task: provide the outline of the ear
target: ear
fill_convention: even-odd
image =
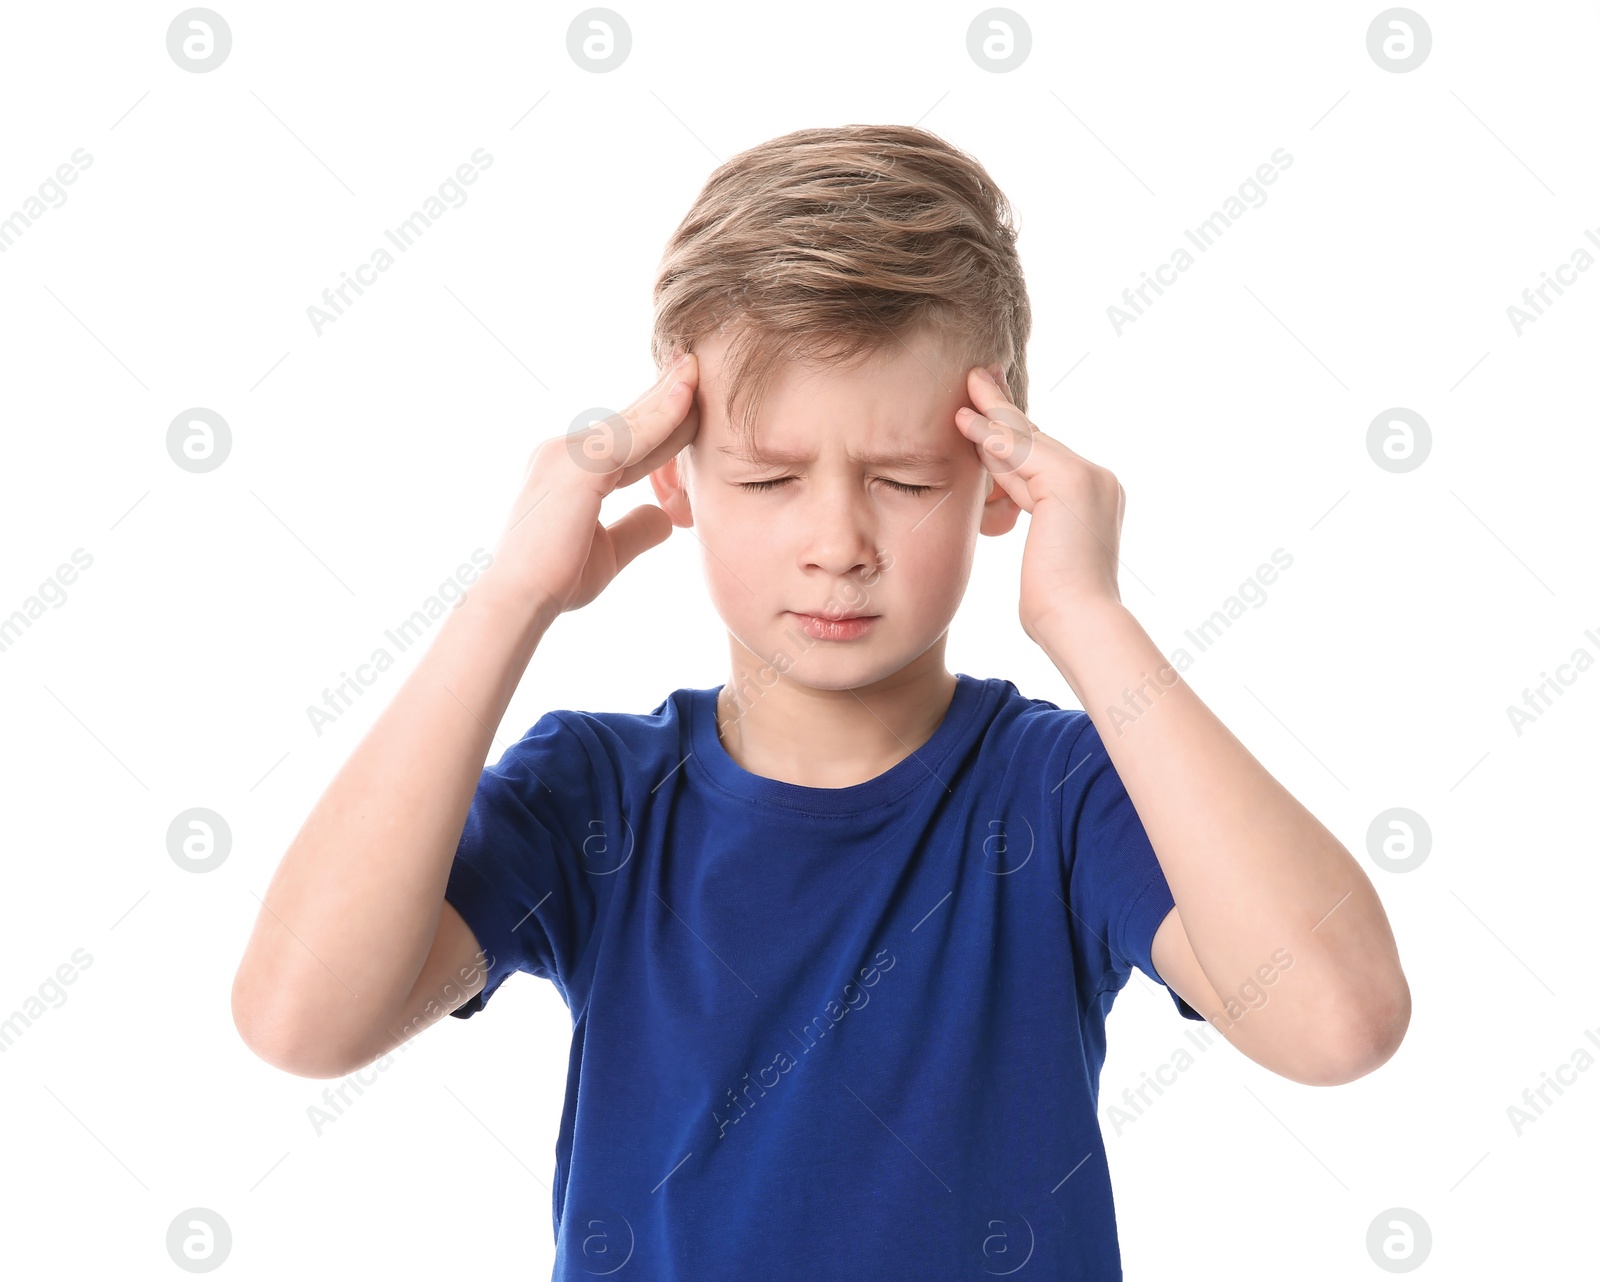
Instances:
[[[693,526],[693,517],[682,464],[684,451],[679,452],[649,474],[652,487],[657,497],[659,505],[668,515],[674,526],[686,528]]]
[[[980,520],[979,533],[990,536],[998,536],[1009,532],[1015,525],[1021,513],[1021,509],[995,478],[994,474],[985,468],[986,483],[988,488]]]

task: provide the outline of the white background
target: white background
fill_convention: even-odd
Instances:
[[[1595,10],[1586,4],[1424,7],[1434,48],[1416,71],[1384,71],[1365,47],[1379,4],[1029,7],[1033,51],[1016,71],[987,72],[966,51],[978,5],[697,3],[626,7],[633,52],[618,70],[595,75],[567,54],[567,28],[582,7],[220,3],[234,47],[215,72],[180,70],[165,45],[178,5],[11,6],[0,57],[0,219],[82,147],[94,162],[0,257],[0,616],[19,608],[77,547],[94,563],[0,658],[8,847],[0,935],[0,1017],[23,1004],[80,947],[93,963],[0,1057],[7,1173],[5,1255],[21,1276],[172,1277],[166,1226],[186,1207],[215,1208],[235,1235],[226,1277],[550,1273],[553,1158],[571,1022],[553,986],[519,976],[473,1021],[447,1020],[413,1044],[319,1137],[307,1117],[327,1083],[289,1076],[255,1059],[232,1027],[228,989],[268,879],[299,824],[421,651],[412,650],[321,736],[305,713],[478,547],[492,548],[531,448],[589,406],[623,406],[651,381],[649,288],[662,246],[714,166],[748,146],[806,125],[916,122],[978,157],[1016,206],[1033,307],[1031,416],[1127,487],[1122,598],[1168,654],[1280,546],[1294,565],[1184,676],[1266,767],[1364,862],[1392,918],[1415,1005],[1405,1045],[1381,1070],[1344,1088],[1308,1088],[1270,1074],[1219,1041],[1121,1135],[1106,1123],[1127,1278],[1377,1278],[1366,1230],[1387,1207],[1416,1211],[1434,1236],[1421,1277],[1589,1275],[1599,1071],[1588,1070],[1518,1137],[1506,1111],[1600,1028],[1593,985],[1595,669],[1519,736],[1505,710],[1600,631],[1592,557],[1598,271],[1587,272],[1518,336],[1506,309],[1600,231]],[[727,640],[701,586],[698,543],[681,529],[545,638],[499,730],[493,757],[551,707],[648,712],[673,689],[724,680]],[[1016,622],[1023,520],[1009,537],[985,541],[949,646],[949,667],[1073,707],[1071,690]],[[480,146],[495,158],[468,195],[319,337],[306,312]],[[1293,167],[1120,338],[1106,313],[1280,147]],[[1187,1044],[1171,1000],[1140,977],[1113,1012],[1103,1105]],[[166,456],[167,425],[195,405],[218,411],[234,433],[226,465],[194,476]],[[225,816],[234,846],[220,869],[196,876],[167,856],[167,825],[195,805]],[[1367,825],[1394,805],[1423,815],[1434,842],[1420,869],[1397,875],[1367,859]],[[1417,470],[1395,475],[1367,456],[1368,423],[1394,405],[1427,419],[1434,447]],[[606,521],[653,497],[643,483],[608,500]]]

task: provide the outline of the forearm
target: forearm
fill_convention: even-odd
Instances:
[[[417,665],[332,780],[290,844],[271,881],[234,983],[233,1008],[242,1033],[257,1052],[293,1056],[303,1046],[334,1048],[357,1043],[400,1009],[422,969],[436,929],[449,869],[493,735],[537,645],[556,614],[547,606],[513,599],[490,569],[441,624]]]
[[[1320,1046],[1335,1038],[1355,1040],[1382,1035],[1408,1001],[1392,932],[1373,886],[1352,856],[1324,826],[1281,785],[1202,702],[1124,606],[1112,601],[1057,620],[1036,637],[1073,689],[1096,727],[1156,851],[1197,961],[1224,1001],[1255,980],[1258,967],[1273,965],[1275,950],[1288,949],[1293,965],[1274,985],[1270,1002],[1250,1014],[1234,1041]]]

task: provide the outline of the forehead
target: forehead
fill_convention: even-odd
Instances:
[[[927,440],[912,439],[885,446],[866,445],[857,449],[853,442],[847,442],[846,451],[851,461],[878,467],[906,467],[928,466],[949,462],[951,453],[947,442],[934,440],[930,434]],[[769,444],[759,435],[753,450],[740,442],[725,441],[714,446],[718,455],[737,462],[792,465],[807,463],[815,458],[817,450],[813,447],[788,448]]]
[[[764,396],[751,441],[735,431],[728,416],[723,361],[728,346],[720,335],[698,347],[701,377],[701,443],[726,462],[800,464],[841,447],[851,460],[877,466],[945,463],[962,439],[952,417],[965,395],[965,368],[939,335],[923,333],[892,344],[850,364],[833,366],[790,363],[779,366]]]

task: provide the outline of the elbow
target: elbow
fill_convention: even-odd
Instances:
[[[351,1063],[347,1058],[331,1056],[324,1048],[299,1042],[259,1023],[241,1020],[236,1013],[235,1025],[244,1044],[261,1061],[280,1071],[296,1076],[312,1079],[334,1079],[346,1076],[361,1065]]]
[[[316,1079],[345,1077],[353,1069],[345,1056],[330,1053],[339,1049],[300,1036],[298,1023],[270,1004],[251,996],[250,986],[242,968],[234,982],[231,998],[231,1012],[234,1026],[245,1046],[259,1059],[276,1069],[297,1076]]]
[[[1333,1053],[1322,1083],[1326,1085],[1344,1085],[1370,1074],[1392,1058],[1397,1051],[1409,1026],[1412,1003],[1408,985],[1401,975],[1394,993],[1380,1001],[1369,1001],[1345,1023],[1349,1031],[1343,1035]]]

